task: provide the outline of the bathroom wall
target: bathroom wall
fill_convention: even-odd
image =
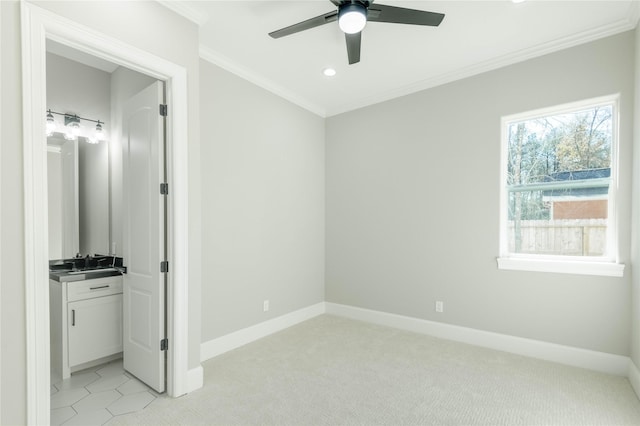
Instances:
[[[108,127],[111,120],[110,89],[110,73],[93,68],[48,52],[47,57],[47,104],[49,109],[58,112],[76,114],[82,117],[106,122],[107,139],[110,138]],[[78,142],[79,160],[79,179],[78,183],[79,199],[79,227],[80,243],[79,250],[82,255],[99,253],[107,254],[109,250],[109,149],[107,141],[96,144],[89,144],[81,137]],[[94,134],[95,124],[89,121],[81,121],[81,134],[89,136]],[[64,117],[54,115],[60,132],[64,124]],[[56,226],[50,219],[50,227]],[[50,238],[56,235],[50,232]]]

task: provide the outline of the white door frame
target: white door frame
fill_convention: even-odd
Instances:
[[[48,424],[50,416],[50,367],[48,270],[47,172],[45,126],[46,98],[46,38],[51,39],[166,82],[167,101],[170,106],[167,124],[167,141],[168,179],[171,190],[168,213],[168,240],[171,269],[169,276],[167,313],[169,348],[167,359],[167,391],[170,396],[178,396],[190,391],[188,371],[188,173],[187,74],[186,69],[147,52],[27,2],[21,2],[22,41],[24,184],[26,333],[27,353],[27,424]]]

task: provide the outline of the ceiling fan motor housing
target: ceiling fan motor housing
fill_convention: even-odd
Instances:
[[[272,38],[279,38],[337,21],[340,28],[345,34],[349,64],[354,64],[360,61],[361,41],[361,33],[368,21],[375,22],[429,26],[438,27],[442,21],[445,15],[441,13],[377,4],[371,8],[374,0],[329,0],[337,9],[319,16],[314,17],[269,33]]]
[[[340,7],[351,4],[359,4],[367,8],[373,3],[373,0],[345,0],[341,2],[340,3]],[[335,2],[333,3],[337,3],[339,2]]]

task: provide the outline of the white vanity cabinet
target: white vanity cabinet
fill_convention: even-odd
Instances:
[[[122,305],[122,275],[109,277],[67,282],[60,282],[50,279],[51,344],[51,368],[65,378],[70,377],[71,372],[80,370],[105,361],[111,356],[120,354],[123,350]]]

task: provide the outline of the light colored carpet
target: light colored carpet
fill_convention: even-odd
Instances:
[[[573,425],[640,425],[640,404],[626,378],[594,372],[333,316],[323,315],[205,362],[205,383],[203,388],[178,399],[159,398],[142,412],[114,418],[110,425],[203,425]]]

